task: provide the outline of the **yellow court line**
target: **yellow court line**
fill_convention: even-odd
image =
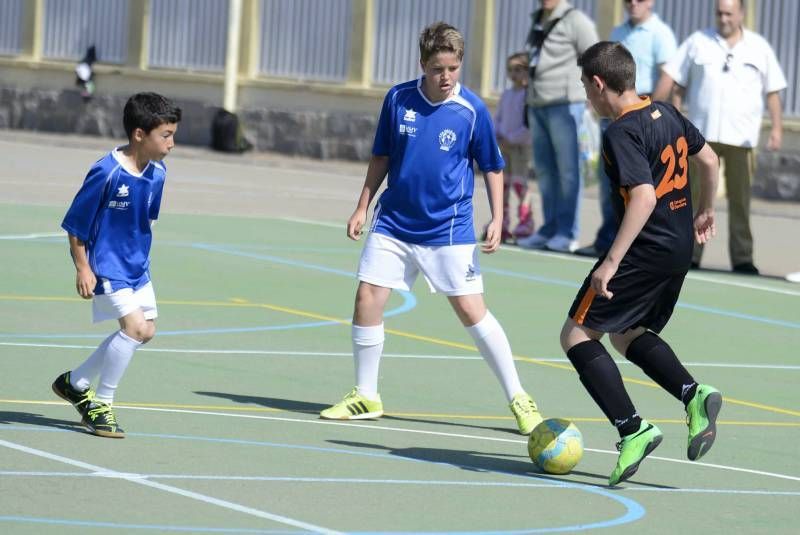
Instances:
[[[293,308],[264,303],[250,303],[240,298],[236,298],[231,301],[202,301],[170,300],[158,301],[162,304],[175,305],[225,307],[262,308],[307,318],[334,322],[344,325],[349,325],[352,321]],[[442,346],[461,349],[473,352],[478,352],[477,348],[470,345],[393,329],[385,329],[386,333],[410,339],[427,342]],[[800,416],[800,411],[782,408],[759,403],[736,399],[724,396],[724,402],[791,416]],[[78,298],[0,295],[0,300],[31,301],[82,301]],[[515,360],[575,372],[571,366],[558,363],[546,362],[533,358],[514,355]],[[653,388],[660,388],[656,383],[622,376],[625,382]]]
[[[251,407],[216,405],[184,404],[154,403],[115,402],[115,408],[174,409],[201,410],[208,411],[286,413],[297,413],[316,414],[316,411],[298,410],[288,410],[270,407]],[[407,418],[429,418],[453,420],[514,420],[513,416],[455,414],[433,413],[395,412],[387,412],[384,417]],[[800,427],[800,422],[748,421],[724,420],[717,420],[717,425],[734,426],[761,427]],[[0,399],[0,403],[30,405],[71,406],[63,401]],[[606,423],[607,419],[598,417],[574,417],[570,416],[564,418],[577,423]],[[648,421],[660,424],[669,424],[686,425],[685,419],[655,419],[649,418]]]

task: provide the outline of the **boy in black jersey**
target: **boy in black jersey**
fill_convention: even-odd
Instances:
[[[689,435],[687,455],[690,460],[699,459],[712,445],[716,434],[715,423],[723,398],[715,388],[697,383],[658,334],[670,318],[691,261],[693,239],[703,244],[715,234],[713,201],[718,181],[718,158],[698,130],[671,105],[638,97],[635,91],[636,66],[630,53],[620,43],[600,42],[587,49],[579,59],[586,96],[600,114],[614,119],[602,138],[602,155],[612,187],[612,202],[621,227],[608,253],[599,259],[577,294],[561,333],[561,343],[586,389],[620,434],[618,463],[609,478],[610,486],[632,477],[641,462],[662,440],[661,430],[640,417],[626,391],[619,370],[600,340],[608,332],[612,345],[665,390],[684,403],[688,417]],[[699,166],[702,194],[694,216],[688,180],[689,157]]]

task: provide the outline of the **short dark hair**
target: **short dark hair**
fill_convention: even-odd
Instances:
[[[463,60],[464,50],[464,40],[462,35],[458,29],[447,23],[440,21],[427,26],[421,33],[419,40],[420,59],[424,64],[434,55],[441,52],[449,52],[455,54],[459,61]]]
[[[521,63],[527,68],[529,61],[529,56],[528,52],[522,51],[521,51],[510,54],[505,62],[508,64],[515,62]]]
[[[169,99],[159,94],[151,92],[142,92],[131,96],[126,103],[123,113],[123,122],[126,133],[129,139],[136,128],[141,128],[146,134],[163,124],[178,123],[181,119],[182,110]]]
[[[636,65],[632,55],[625,46],[617,42],[601,41],[588,48],[578,59],[578,64],[586,78],[597,76],[602,79],[609,88],[620,94],[627,90],[635,89],[636,75]]]

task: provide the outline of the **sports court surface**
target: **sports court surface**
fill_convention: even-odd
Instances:
[[[90,306],[74,294],[74,273],[59,222],[87,168],[111,143],[42,136],[0,137],[0,259],[0,533],[352,533],[420,532],[505,533],[589,532],[658,533],[798,533],[800,520],[799,397],[800,287],[777,279],[740,277],[718,272],[692,272],[665,336],[697,379],[717,386],[725,397],[715,448],[697,464],[685,460],[686,429],[682,407],[631,365],[620,366],[641,415],[660,425],[666,439],[631,480],[612,490],[605,485],[615,460],[616,433],[590,399],[558,347],[558,331],[576,290],[591,264],[576,257],[509,249],[481,258],[489,305],[508,333],[523,382],[546,416],[571,418],[583,432],[586,451],[578,467],[566,476],[541,475],[530,461],[498,385],[442,297],[429,295],[422,280],[412,293],[395,293],[387,308],[387,338],[381,372],[381,392],[388,415],[380,420],[345,423],[321,421],[316,413],[353,387],[349,326],[360,245],[344,238],[344,223],[362,182],[363,167],[281,159],[239,160],[178,148],[169,159],[162,218],[156,226],[152,270],[159,305],[158,334],[137,353],[120,386],[115,404],[126,440],[92,437],[78,425],[77,412],[50,392],[52,378],[80,362],[114,326],[90,324]],[[786,231],[785,247],[796,241],[800,225],[795,219]]]

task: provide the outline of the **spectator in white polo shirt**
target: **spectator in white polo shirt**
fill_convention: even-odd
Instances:
[[[725,181],[728,203],[730,260],[734,272],[757,275],[758,271],[753,262],[753,241],[749,222],[751,181],[765,101],[772,127],[766,146],[768,150],[778,150],[782,143],[781,101],[778,92],[786,88],[787,83],[775,54],[768,42],[758,34],[743,28],[744,0],[716,0],[716,27],[696,32],[680,45],[678,52],[663,68],[663,74],[656,90],[655,98],[663,98],[674,84],[673,104],[679,108],[685,95],[689,119],[695,124],[725,164]],[[699,267],[703,247],[695,245],[692,266]],[[693,202],[698,193],[692,180]]]

